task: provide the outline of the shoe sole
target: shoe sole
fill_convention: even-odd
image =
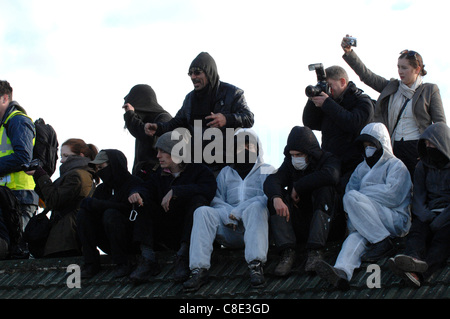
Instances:
[[[411,283],[416,287],[420,287],[421,285],[420,281],[419,281],[413,276],[411,272],[404,271],[397,266],[395,258],[390,258],[387,263],[388,263],[388,266],[393,273],[401,278],[403,278],[407,283],[411,284]]]
[[[335,270],[332,266],[323,261],[320,261],[316,263],[316,272],[319,276],[320,277],[328,282],[338,289],[344,290],[349,288],[349,282],[338,275]]]
[[[425,272],[428,268],[428,267],[427,263],[413,258],[409,256],[405,255],[397,255],[394,259],[395,265],[400,269],[406,272],[416,272],[421,273]]]
[[[198,285],[194,287],[187,287],[183,286],[183,288],[184,292],[194,292],[200,289],[201,287],[209,282],[209,279],[206,279],[206,280],[202,282]]]

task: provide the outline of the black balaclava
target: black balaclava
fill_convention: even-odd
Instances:
[[[188,70],[195,69],[200,69],[205,73],[209,83],[206,87],[199,91],[194,91],[192,98],[193,100],[191,112],[191,120],[193,126],[193,120],[202,120],[203,127],[206,127],[205,117],[209,115],[214,111],[215,97],[215,93],[219,84],[219,76],[216,64],[213,58],[206,52],[201,52],[192,62]]]
[[[133,87],[130,91],[124,98],[124,102],[131,104],[134,108],[137,115],[145,122],[154,122],[155,118],[160,114],[166,112],[162,107],[158,104],[156,95],[153,89],[149,85],[143,84],[138,84]]]
[[[371,168],[377,163],[382,156],[384,151],[382,146],[380,142],[374,137],[370,135],[366,134],[361,134],[356,140],[355,142],[359,145],[361,151],[368,166]],[[365,149],[363,145],[364,142],[369,142],[373,144],[376,148],[377,149],[374,154],[370,157],[367,157],[365,153]]]

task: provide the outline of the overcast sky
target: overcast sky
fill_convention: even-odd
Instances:
[[[14,97],[26,110],[33,119],[42,117],[56,129],[60,144],[72,137],[81,138],[101,149],[115,148],[124,152],[128,159],[130,171],[134,156],[134,138],[124,129],[123,112],[123,98],[135,84],[149,84],[155,90],[159,103],[174,116],[179,109],[186,95],[194,88],[187,74],[190,63],[202,51],[209,52],[216,61],[221,80],[243,88],[249,106],[255,115],[255,130],[260,135],[265,152],[265,161],[278,167],[283,159],[282,153],[290,129],[296,125],[302,125],[302,112],[307,100],[304,90],[307,85],[316,83],[316,74],[307,70],[310,63],[323,63],[325,67],[339,65],[345,68],[354,82],[375,100],[379,94],[363,84],[342,58],[341,39],[347,32],[358,38],[358,46],[355,50],[369,69],[386,78],[398,78],[397,61],[399,52],[404,49],[415,50],[423,56],[427,75],[424,80],[439,85],[447,119],[450,113],[450,96],[448,78],[450,65],[447,51],[448,13],[444,9],[445,1],[429,0],[353,0],[292,1],[238,0],[149,0],[87,0],[67,1],[45,0],[0,0],[0,79],[8,80],[14,88]]]

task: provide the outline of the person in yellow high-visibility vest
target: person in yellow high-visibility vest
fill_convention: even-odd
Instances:
[[[22,165],[31,163],[33,155],[33,148],[36,134],[33,122],[26,114],[25,110],[17,102],[12,100],[13,89],[7,81],[0,80],[0,186],[5,186],[11,189],[21,204],[22,220],[24,229],[29,220],[37,212],[39,198],[37,194],[34,190],[35,184],[32,176],[30,176],[23,172]],[[0,228],[0,238],[5,238]]]

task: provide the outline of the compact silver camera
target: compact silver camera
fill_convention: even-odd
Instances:
[[[348,37],[347,36],[346,41],[349,46],[353,46],[356,47],[357,45],[357,38],[353,37]]]

